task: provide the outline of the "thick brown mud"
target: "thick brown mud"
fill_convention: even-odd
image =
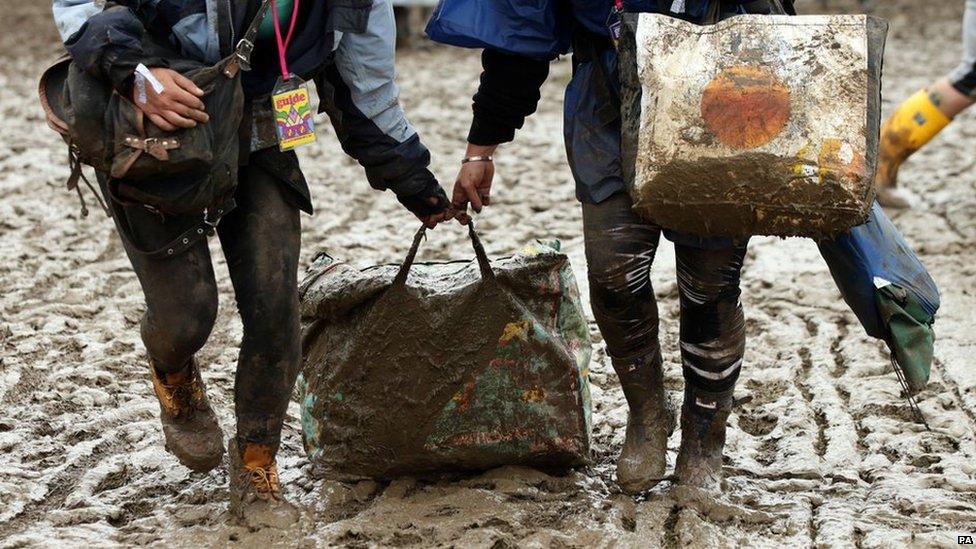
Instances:
[[[932,431],[915,424],[880,344],[864,336],[834,287],[814,244],[800,239],[754,238],[746,264],[742,291],[749,339],[738,397],[753,397],[732,416],[725,462],[726,496],[706,503],[667,485],[638,498],[622,495],[614,484],[612,465],[623,441],[627,408],[594,324],[590,326],[595,352],[590,366],[594,407],[594,465],[562,474],[512,467],[443,479],[343,482],[320,479],[302,451],[297,403],[290,408],[279,466],[287,493],[307,514],[300,526],[289,532],[250,532],[228,523],[226,467],[202,475],[189,472],[165,451],[137,326],[143,307],[139,285],[106,218],[80,219],[75,198],[62,188],[66,170],[63,147],[45,126],[32,94],[42,63],[58,52],[48,3],[0,0],[7,28],[0,44],[0,372],[0,546],[227,545],[255,546],[656,547],[809,546],[850,547],[955,546],[956,534],[976,534],[976,333],[976,112],[964,114],[902,168],[900,179],[919,201],[917,210],[893,215],[943,289],[933,381],[919,399]],[[561,140],[561,96],[572,69],[567,61],[555,62],[538,115],[529,120],[515,145],[499,150],[493,203],[478,225],[490,255],[508,255],[532,238],[561,238],[586,292],[580,218]],[[361,265],[402,260],[417,224],[390,196],[370,190],[357,163],[344,156],[323,119],[319,143],[302,152],[318,213],[304,220],[304,266],[320,248]],[[399,78],[408,112],[434,153],[434,170],[448,185],[456,172],[480,65],[476,53],[434,48],[400,52]],[[884,111],[956,65],[960,50],[961,1],[875,1],[892,24],[884,85]],[[233,433],[232,386],[241,330],[225,265],[218,263],[222,307],[215,331],[199,358],[225,433]],[[661,306],[666,385],[673,392],[681,389],[677,342],[677,294],[671,248],[663,245],[653,276]],[[445,227],[431,233],[420,259],[469,258],[465,231]],[[673,464],[680,433],[669,441],[669,470]],[[830,1],[833,7],[853,9],[855,2]]]

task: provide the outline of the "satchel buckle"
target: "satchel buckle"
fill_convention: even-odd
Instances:
[[[178,147],[178,141],[174,138],[164,138],[148,137],[143,139],[141,149],[156,159],[164,162],[170,160],[169,150]]]
[[[250,60],[255,46],[253,42],[245,38],[240,41],[237,45],[236,52],[236,56],[241,69],[245,71],[250,71],[251,67]]]
[[[209,208],[204,210],[204,216],[203,223],[210,227],[211,232],[216,229],[221,220],[226,210],[222,207],[218,207],[216,208]]]

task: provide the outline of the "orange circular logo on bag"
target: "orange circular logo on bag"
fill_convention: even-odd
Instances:
[[[723,70],[706,85],[701,102],[701,111],[704,121],[720,142],[735,149],[750,149],[767,143],[782,131],[790,114],[790,91],[772,71],[761,67],[749,66],[737,66]]]

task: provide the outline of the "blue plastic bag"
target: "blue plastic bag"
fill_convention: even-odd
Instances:
[[[571,27],[565,0],[440,0],[426,28],[427,35],[435,42],[466,48],[488,48],[541,60],[551,60],[570,51]]]
[[[868,335],[880,339],[888,339],[890,334],[877,304],[876,295],[881,287],[892,284],[908,292],[933,319],[940,306],[939,291],[934,281],[904,238],[876,202],[872,206],[868,222],[831,241],[822,241],[817,244],[843,297],[858,318]]]

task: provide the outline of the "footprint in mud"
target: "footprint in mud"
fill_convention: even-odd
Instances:
[[[391,537],[384,541],[384,545],[391,547],[398,547],[419,546],[423,544],[425,540],[420,534],[412,532],[398,532],[400,531],[394,533]]]
[[[858,410],[854,414],[857,419],[862,420],[873,416],[878,417],[887,417],[903,421],[907,423],[916,423],[917,421],[914,414],[907,402],[898,404],[892,403],[870,403],[865,405]]]
[[[745,384],[745,387],[753,398],[750,404],[752,408],[758,408],[776,401],[789,393],[789,385],[787,381],[780,379],[775,379],[766,381],[762,381],[755,379],[748,379]]]
[[[778,422],[778,417],[770,414],[760,412],[754,409],[743,409],[736,415],[739,429],[755,437],[764,437],[774,430]]]
[[[911,461],[911,466],[921,469],[930,469],[934,465],[940,463],[942,459],[940,456],[934,455],[923,455],[915,457]]]
[[[460,511],[460,509],[454,506],[441,506],[426,514],[427,517],[448,517],[457,515]]]
[[[510,534],[514,532],[515,528],[509,522],[497,517],[493,517],[483,522],[476,522],[467,526],[468,529],[479,529],[490,528],[505,533]]]
[[[668,497],[674,501],[675,508],[679,510],[684,509],[692,510],[714,522],[725,522],[734,521],[742,523],[758,525],[772,524],[779,520],[787,519],[788,515],[769,512],[753,508],[747,508],[725,500],[724,496],[711,493],[691,486],[675,485],[668,491]]]
[[[758,463],[766,467],[770,466],[777,461],[777,457],[778,443],[776,439],[768,438],[763,440],[759,447],[755,458]]]

